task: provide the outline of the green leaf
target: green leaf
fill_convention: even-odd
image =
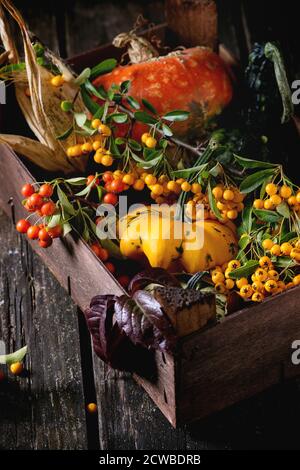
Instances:
[[[253,209],[253,212],[258,219],[262,221],[271,223],[275,223],[281,220],[283,218],[279,214],[274,211],[267,210],[263,209]]]
[[[94,116],[98,113],[101,108],[96,102],[92,100],[89,94],[83,86],[81,88],[81,95],[84,103],[86,107],[93,115]]]
[[[154,167],[159,163],[160,163],[163,157],[163,155],[162,154],[157,157],[152,159],[153,160],[146,161],[142,159],[132,152],[131,155],[132,157],[139,165],[140,166],[145,169],[149,169]]]
[[[140,105],[136,99],[131,96],[127,96],[126,99],[127,103],[131,106],[130,107],[136,110],[140,109]]]
[[[130,147],[131,148],[136,151],[141,151],[142,149],[142,147],[136,140],[132,139],[128,139],[128,143]]]
[[[68,199],[66,195],[62,189],[61,190],[60,186],[57,186],[57,192],[60,203],[62,208],[63,214],[75,215],[76,213],[75,209],[74,208]]]
[[[169,137],[170,137],[174,134],[173,133],[170,127],[163,123],[162,125],[162,129],[164,136]]]
[[[290,211],[288,206],[286,202],[283,201],[283,202],[276,207],[276,211],[282,216],[287,219],[290,217]]]
[[[212,193],[211,184],[209,180],[207,188],[209,203],[212,210],[215,216],[219,219],[222,219],[221,214],[217,206],[216,201]]]
[[[166,114],[162,117],[163,119],[172,122],[179,121],[183,121],[187,119],[189,116],[189,112],[180,110],[176,110]]]
[[[251,239],[248,234],[243,234],[240,238],[238,243],[239,247],[241,250],[245,250],[245,249],[249,244],[251,240]]]
[[[97,190],[99,201],[100,202],[101,202],[103,193],[103,188],[99,185],[97,185]]]
[[[120,91],[123,95],[124,94],[128,93],[129,90],[131,85],[131,81],[129,80],[125,80],[127,81],[122,82],[120,86]]]
[[[128,115],[125,113],[113,113],[115,114],[110,114],[109,118],[113,120],[115,122],[121,124],[125,123],[128,119]]]
[[[253,210],[252,206],[248,206],[246,207],[245,207],[242,213],[242,221],[243,229],[248,235],[251,231],[252,227],[252,216]]]
[[[26,70],[26,64],[23,62],[19,62],[21,63],[7,65],[1,68],[0,69],[0,74],[2,75],[12,73],[10,72],[22,71]]]
[[[86,178],[82,177],[73,177],[75,178],[70,178],[65,180],[65,182],[71,185],[79,185],[79,186],[87,184],[86,183]]]
[[[284,235],[280,238],[280,243],[289,242],[289,241],[294,239],[298,237],[297,232],[293,231],[291,232],[289,232]]]
[[[297,265],[297,263],[289,257],[278,257],[275,264],[276,267],[285,268],[289,267],[293,267]]]
[[[134,117],[137,121],[142,122],[148,124],[155,124],[159,121],[147,113],[143,111],[138,111],[134,113]]]
[[[77,196],[81,197],[85,196],[89,194],[94,184],[96,177],[92,182],[81,191],[75,194]]]
[[[72,227],[69,222],[64,222],[63,227],[62,225],[63,231],[63,237],[64,237],[69,233],[72,231]]]
[[[111,59],[107,59],[99,63],[99,64],[92,68],[90,78],[91,80],[97,77],[98,76],[111,72],[116,66],[117,64],[117,60],[112,58]]]
[[[217,177],[224,173],[222,165],[219,164],[221,163],[217,163],[214,167],[209,170],[209,172],[212,176]]]
[[[71,134],[73,131],[73,127],[72,125],[69,129],[60,135],[55,138],[58,140],[64,140],[68,138]]]
[[[207,164],[201,165],[186,169],[172,171],[172,177],[181,178],[187,178],[194,173],[203,171],[203,169],[208,165]]]
[[[50,219],[46,227],[53,228],[60,224],[61,222],[61,214],[54,214]]]
[[[249,260],[248,262],[239,268],[230,272],[229,277],[233,279],[239,279],[243,277],[247,278],[252,275],[259,266],[259,262],[255,260]]]
[[[146,161],[150,161],[152,160],[160,155],[161,155],[161,150],[151,149],[144,147],[143,150],[143,156]]]
[[[109,148],[111,153],[112,153],[113,156],[119,157],[121,154],[119,150],[118,146],[115,139],[111,138],[110,141],[110,148]]]
[[[274,171],[270,169],[265,169],[267,170],[262,170],[250,175],[243,180],[240,186],[240,191],[243,193],[249,193],[253,191],[265,182],[265,179],[269,177],[274,174]]]
[[[124,138],[118,137],[115,139],[115,143],[118,145],[121,145],[125,143],[126,141]]]
[[[156,109],[155,108],[150,102],[143,98],[142,101],[143,104],[146,109],[152,113],[157,115],[158,114]]]
[[[76,85],[80,86],[86,82],[86,80],[88,80],[91,74],[91,69],[89,68],[85,68],[75,80],[76,81],[74,81]]]
[[[274,168],[278,165],[267,162],[260,161],[256,160],[249,159],[242,157],[241,157],[235,154],[233,154],[234,157],[237,162],[244,168],[250,169],[253,168]]]
[[[10,365],[17,362],[22,362],[27,352],[28,348],[29,347],[25,346],[24,347],[18,350],[13,353],[4,355],[0,355],[0,364],[5,364]]]
[[[85,113],[83,112],[79,113],[74,113],[74,117],[77,125],[78,127],[83,128],[87,120],[87,117]]]
[[[89,93],[102,100],[105,100],[106,98],[106,94],[105,96],[102,92],[101,94],[101,88],[98,90],[88,79],[85,84],[84,83],[85,88]]]

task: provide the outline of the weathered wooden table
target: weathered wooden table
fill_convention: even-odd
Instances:
[[[11,378],[0,385],[0,449],[175,449],[181,450],[279,448],[299,449],[298,425],[300,418],[300,398],[299,383],[295,380],[286,385],[280,385],[261,395],[233,407],[192,426],[176,430],[172,428],[147,396],[127,374],[121,374],[109,369],[93,356],[83,316],[41,261],[28,246],[24,238],[17,234],[7,217],[0,212],[0,339],[4,339],[11,351],[27,343],[31,349],[26,360],[26,375],[20,378]],[[159,0],[118,2],[74,1],[61,0],[53,7],[22,5],[22,10],[32,29],[52,48],[59,48],[63,56],[71,56],[107,41],[119,32],[130,29],[140,11],[151,20],[158,22],[163,20],[163,2]],[[288,20],[287,7],[268,12],[266,2],[240,2],[228,0],[220,3],[221,16],[220,37],[243,58],[250,43],[265,36],[282,37],[285,28],[281,24]],[[85,403],[98,400],[99,416],[85,415]],[[292,35],[290,41],[284,41],[289,53],[296,44],[296,36]],[[295,60],[290,62],[295,72],[299,63]],[[9,112],[9,120],[13,120],[13,112]]]

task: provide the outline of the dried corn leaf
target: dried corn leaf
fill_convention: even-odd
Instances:
[[[56,159],[56,154],[48,147],[35,140],[26,137],[7,134],[0,134],[0,144],[6,144],[10,146],[15,152],[20,154],[26,157],[33,163],[39,166],[43,169],[49,171],[58,172],[62,171],[68,173],[72,171],[72,167],[66,160],[64,168],[62,166],[61,161]]]
[[[73,125],[73,116],[61,110],[60,103],[63,99],[72,101],[76,98],[75,112],[87,112],[79,93],[79,88],[75,85],[73,76],[65,64],[51,52],[51,58],[67,79],[63,86],[59,88],[53,87],[50,82],[53,75],[45,68],[37,64],[35,52],[31,42],[30,34],[21,15],[9,0],[1,0],[1,4],[16,21],[22,34],[25,58],[26,70],[25,81],[23,72],[16,73],[15,87],[17,100],[28,124],[41,143],[55,153],[57,163],[62,171],[71,172],[75,170],[84,171],[87,157],[69,160],[66,154],[67,148],[75,142],[72,134],[64,141],[57,140],[57,136],[61,135]],[[8,24],[1,8],[0,13],[0,32],[5,49],[13,51],[11,55],[13,64],[18,56]],[[41,155],[38,165],[44,168],[50,165],[49,159],[42,161],[44,155]],[[27,86],[30,91],[30,98],[24,94]]]

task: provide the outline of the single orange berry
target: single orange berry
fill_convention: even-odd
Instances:
[[[16,375],[20,375],[22,372],[24,368],[22,363],[21,362],[17,362],[10,365],[10,370],[12,374]]]

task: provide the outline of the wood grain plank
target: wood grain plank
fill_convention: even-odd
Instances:
[[[15,378],[10,374],[9,380],[1,383],[0,388],[0,449],[83,449],[88,447],[85,414],[85,402],[82,385],[80,352],[76,307],[37,256],[32,251],[25,240],[16,233],[7,217],[2,214],[0,218],[0,336],[5,342],[8,351],[12,351],[28,343],[29,353],[26,358],[26,372],[23,377]]]

